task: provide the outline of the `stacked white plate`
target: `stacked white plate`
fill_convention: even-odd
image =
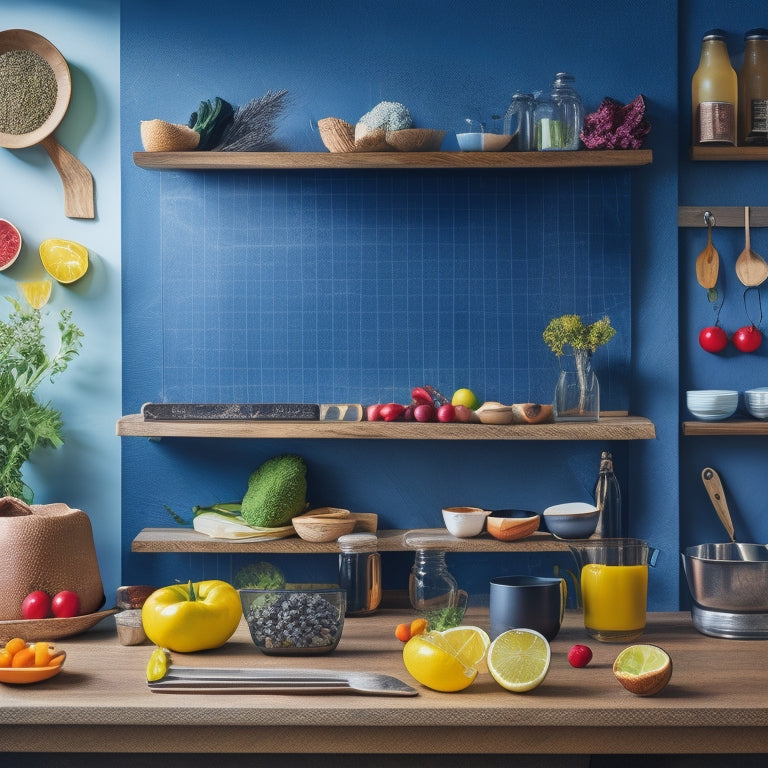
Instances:
[[[728,390],[693,390],[687,392],[687,406],[692,415],[698,419],[706,421],[719,421],[731,417],[735,412],[738,406],[738,391]],[[765,406],[768,407],[768,399]]]
[[[764,420],[768,419],[768,387],[762,387],[753,389],[745,390],[744,397],[746,407],[749,412],[754,418]]]

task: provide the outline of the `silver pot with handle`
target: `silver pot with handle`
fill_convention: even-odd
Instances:
[[[680,555],[689,591],[693,602],[692,615],[695,627],[706,634],[724,637],[768,637],[768,545],[736,542],[732,523],[721,481],[716,471],[706,467],[702,473],[702,479],[715,509],[731,539],[731,542],[703,544],[689,547]]]

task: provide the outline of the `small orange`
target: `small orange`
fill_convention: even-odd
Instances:
[[[27,647],[27,643],[23,639],[16,637],[8,641],[5,646],[5,650],[9,652],[12,657],[20,650]]]
[[[402,623],[396,626],[395,633],[396,638],[402,642],[406,642],[410,639],[411,635],[410,630],[410,625],[406,623]]]
[[[33,647],[34,653],[34,666],[39,667],[48,666],[51,658],[51,649],[49,646],[48,642],[36,642]]]
[[[4,650],[0,650],[0,668],[6,668],[11,667],[12,656],[7,650],[3,649]]]
[[[35,658],[35,651],[33,647],[28,646],[14,653],[12,661],[12,668],[25,668],[34,666]]]
[[[426,632],[428,625],[427,619],[423,618],[417,618],[411,622],[410,627],[410,638],[416,635],[423,634]]]

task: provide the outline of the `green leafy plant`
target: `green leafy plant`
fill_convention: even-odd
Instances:
[[[34,492],[22,481],[22,467],[35,448],[44,446],[56,448],[63,443],[61,413],[48,403],[42,404],[35,398],[35,390],[44,381],[52,382],[57,375],[64,371],[81,348],[82,331],[71,321],[71,311],[62,310],[58,320],[59,346],[54,355],[49,355],[45,345],[43,324],[40,311],[32,308],[23,308],[15,299],[7,297],[14,309],[7,321],[0,320],[0,495],[14,496],[31,503]]]
[[[562,356],[565,345],[569,345],[574,349],[584,349],[592,353],[599,347],[611,340],[616,332],[607,316],[590,324],[585,324],[579,315],[567,314],[550,320],[542,335],[545,342],[557,356]]]

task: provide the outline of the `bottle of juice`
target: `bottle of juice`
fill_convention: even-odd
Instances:
[[[745,49],[744,62],[739,77],[739,103],[738,140],[739,145],[768,145],[768,30],[761,28],[749,30],[745,35]]]
[[[730,62],[723,32],[716,29],[707,32],[703,37],[699,67],[694,74],[692,81],[692,107],[693,141],[695,145],[720,144],[736,145],[736,130],[738,95],[738,78]]]

